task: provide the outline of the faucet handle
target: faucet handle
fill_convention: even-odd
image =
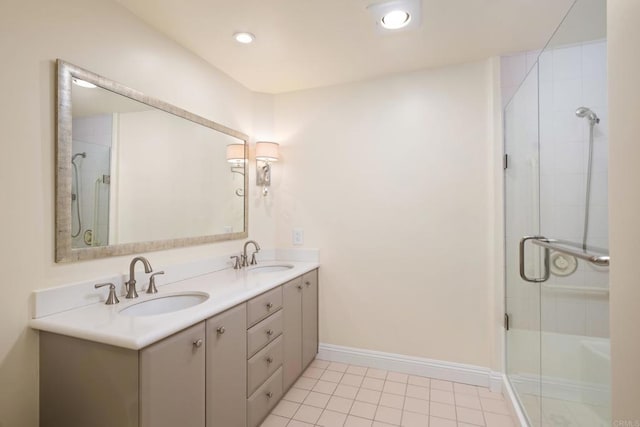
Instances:
[[[154,294],[158,292],[155,282],[155,276],[158,275],[163,275],[166,273],[163,271],[152,273],[149,279],[149,285],[147,289],[146,293],[150,294]]]
[[[127,292],[126,297],[127,299],[131,299],[138,298],[138,294],[136,288],[136,280],[134,279],[130,279],[129,281],[125,282],[125,287]]]
[[[240,260],[240,256],[230,256],[231,259],[235,259],[235,262],[233,268],[237,270],[242,268]]]
[[[255,265],[257,264],[256,255],[256,253],[259,251],[254,251],[251,258],[250,265]]]
[[[100,284],[95,284],[94,287],[96,289],[101,288],[105,286],[109,286],[109,294],[105,303],[107,305],[113,305],[119,303],[119,299],[117,298],[115,290],[116,288],[114,284],[112,283],[104,283]]]

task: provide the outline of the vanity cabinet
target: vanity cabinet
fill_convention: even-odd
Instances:
[[[126,349],[46,332],[40,333],[40,426],[45,427],[89,427],[173,427],[177,425],[193,427],[205,426],[205,322],[200,323],[138,351]]]
[[[206,427],[246,427],[246,393],[247,373],[246,369],[247,347],[247,306],[243,303],[207,320],[206,325],[206,415]]]
[[[312,362],[318,352],[318,286],[317,269],[282,285],[283,287],[284,327],[284,347],[283,380],[285,391],[289,388],[301,374],[303,370]]]
[[[258,427],[287,390],[316,356],[318,348],[318,275],[314,270],[140,350],[133,350],[47,332],[40,331],[40,426],[45,427],[176,427]]]

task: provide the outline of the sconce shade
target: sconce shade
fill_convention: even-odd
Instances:
[[[243,144],[228,144],[226,151],[226,157],[228,162],[233,164],[237,164],[244,163],[245,159],[244,158],[244,148],[245,148]]]
[[[256,160],[271,162],[278,161],[279,157],[279,144],[272,142],[256,142]]]

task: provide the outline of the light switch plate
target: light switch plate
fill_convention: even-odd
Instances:
[[[303,229],[298,228],[294,228],[296,229],[293,229],[292,237],[292,241],[293,245],[299,246],[304,244],[304,233]]]

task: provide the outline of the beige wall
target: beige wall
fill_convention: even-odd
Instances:
[[[55,58],[61,58],[247,134],[269,137],[272,133],[271,99],[262,95],[256,95],[143,24],[114,2],[107,0],[3,0],[0,15],[0,55],[3,59],[0,116],[2,154],[0,158],[0,222],[3,226],[0,259],[0,270],[3,274],[0,289],[0,427],[32,427],[37,425],[37,335],[26,326],[29,316],[28,301],[32,290],[125,271],[130,257],[66,264],[54,264],[54,176]],[[239,250],[240,242],[223,243],[147,254],[153,266],[207,257]],[[250,196],[250,236],[266,247],[273,247],[275,236],[272,214],[253,187]],[[253,116],[260,116],[260,121],[254,121]]]
[[[275,96],[276,138],[282,145],[282,160],[274,173],[277,200],[278,246],[291,246],[292,228],[304,228],[305,246],[321,248],[321,277],[320,326],[321,342],[490,367],[500,362],[500,352],[496,351],[496,280],[502,273],[495,267],[496,233],[500,233],[500,219],[496,215],[496,164],[494,109],[494,88],[498,78],[495,60],[387,77],[381,79]]]
[[[640,68],[640,57],[637,50],[640,45],[640,3],[636,0],[609,0],[607,8],[608,24],[609,119],[610,155],[609,181],[610,249],[612,260],[610,272],[610,295],[613,420],[633,420],[637,424],[640,420],[640,330],[640,281],[638,271],[638,253],[640,249],[640,162],[640,80],[637,75]]]

